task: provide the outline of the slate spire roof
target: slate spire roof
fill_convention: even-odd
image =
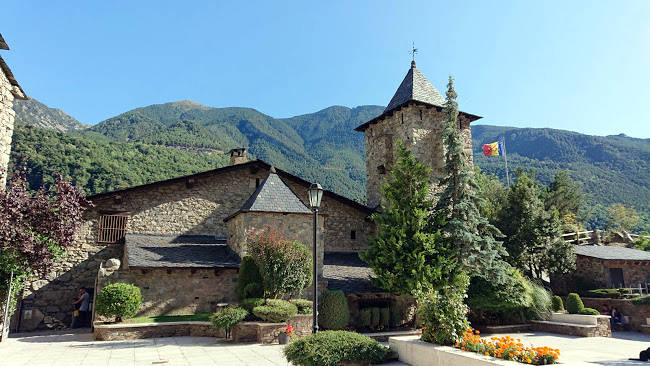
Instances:
[[[441,107],[445,104],[446,100],[435,88],[429,81],[415,66],[415,61],[411,61],[411,67],[386,108],[384,113],[393,109],[409,101],[413,100],[430,104]]]
[[[237,212],[223,220],[227,221],[241,212],[266,212],[289,213],[310,214],[311,212],[289,187],[285,184],[272,167],[269,176],[259,185],[255,191]]]

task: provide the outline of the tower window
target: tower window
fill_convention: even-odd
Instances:
[[[350,235],[350,239],[352,240],[356,240],[356,230],[351,230]]]

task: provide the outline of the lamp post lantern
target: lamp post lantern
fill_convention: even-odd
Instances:
[[[313,332],[314,334],[318,332],[318,320],[317,316],[318,310],[318,290],[317,263],[318,255],[317,257],[318,243],[318,213],[323,193],[323,189],[321,185],[317,183],[312,183],[308,190],[310,205],[313,212],[313,301]]]

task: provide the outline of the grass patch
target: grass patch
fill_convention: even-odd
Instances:
[[[168,322],[191,321],[208,321],[212,313],[198,313],[200,314],[182,315],[167,315],[147,317],[139,317],[128,319],[123,322],[127,323],[163,323]]]

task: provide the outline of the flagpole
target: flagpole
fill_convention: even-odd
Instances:
[[[505,167],[507,182],[508,188],[510,187],[510,183],[508,167],[507,160],[507,150],[505,144],[505,139],[506,138],[502,137],[503,151],[504,154],[503,155],[505,163]]]

